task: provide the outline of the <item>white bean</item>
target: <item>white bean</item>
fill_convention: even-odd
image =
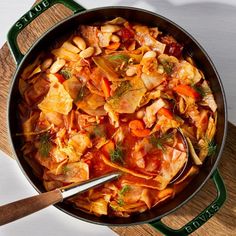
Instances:
[[[156,52],[152,51],[150,51],[146,52],[143,56],[143,58],[155,58],[157,56]]]
[[[144,117],[145,113],[146,112],[142,109],[138,111],[137,110],[136,116],[138,119],[142,119]]]
[[[46,71],[52,64],[53,62],[52,58],[47,58],[46,61],[45,59],[41,65],[41,67],[42,71]]]
[[[120,42],[120,40],[119,36],[115,35],[112,35],[111,37],[111,41],[116,43]]]
[[[85,50],[86,48],[86,44],[84,39],[78,36],[75,36],[72,41],[76,44],[76,46],[82,50]]]
[[[82,58],[87,58],[92,56],[95,50],[94,51],[94,47],[89,47],[79,53],[79,56]]]
[[[121,28],[119,26],[115,25],[103,25],[105,26],[101,26],[101,30],[104,34],[104,32],[110,33],[113,33],[119,31]]]
[[[63,59],[59,58],[51,65],[50,69],[50,73],[55,74],[53,73],[57,73],[65,64],[67,62]]]
[[[75,46],[71,43],[67,41],[63,43],[62,48],[63,48],[69,51],[77,54],[78,53],[81,51],[78,47]]]
[[[131,77],[132,75],[133,77],[136,73],[136,68],[131,67],[126,70],[126,75]]]

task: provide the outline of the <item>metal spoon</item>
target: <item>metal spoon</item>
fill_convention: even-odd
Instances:
[[[7,204],[0,207],[0,226],[11,222],[24,217],[56,203],[61,202],[66,198],[74,195],[75,194],[83,192],[91,188],[96,187],[106,182],[114,180],[119,177],[120,173],[114,173],[114,172],[104,176],[93,179],[80,183],[74,183],[70,185],[60,188],[47,192],[31,197],[27,198]]]
[[[174,183],[182,177],[184,172],[186,169],[189,159],[189,148],[188,143],[186,139],[186,138],[182,132],[179,128],[175,128],[174,130],[177,130],[178,134],[180,134],[181,137],[184,143],[186,148],[187,160],[184,164],[180,171],[173,177],[169,184],[173,184]]]
[[[56,203],[61,202],[66,198],[74,195],[78,193],[81,193],[89,189],[100,185],[106,182],[114,180],[121,175],[118,173],[114,173],[114,172],[104,176],[93,179],[80,183],[74,183],[70,185],[60,188],[47,192],[31,197],[27,198],[14,202],[1,206],[0,207],[0,226],[11,222],[24,217]],[[174,176],[170,182],[172,184],[181,178],[188,164],[188,160],[187,160],[181,170]],[[186,153],[189,158],[189,149],[187,140],[183,134],[180,129],[175,129],[181,136],[186,147]]]

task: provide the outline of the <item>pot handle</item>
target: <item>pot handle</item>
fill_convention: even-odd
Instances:
[[[211,177],[216,187],[217,191],[217,196],[215,200],[197,216],[181,228],[177,230],[172,229],[164,224],[161,220],[155,221],[149,224],[158,230],[165,235],[172,236],[176,235],[181,236],[187,235],[192,233],[200,227],[205,223],[221,208],[224,203],[226,199],[226,189],[222,178],[219,173],[218,169],[216,169]]]
[[[59,3],[72,10],[74,14],[82,11],[87,10],[73,0],[43,0],[34,6],[26,13],[12,26],[7,35],[7,42],[11,52],[17,65],[20,63],[24,56],[21,52],[18,46],[17,39],[18,34],[30,23],[40,15],[46,10],[53,6],[55,4]]]

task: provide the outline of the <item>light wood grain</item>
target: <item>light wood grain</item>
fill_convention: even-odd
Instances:
[[[226,235],[228,236],[236,234],[236,183],[235,179],[236,173],[236,127],[229,123],[229,130],[226,145],[222,159],[219,165],[219,168],[228,190],[228,197],[227,201],[220,211],[203,226],[200,229],[193,233],[193,235],[213,236],[217,235]],[[6,44],[0,51],[0,121],[0,149],[12,157],[13,157],[10,145],[8,139],[6,122],[7,98],[11,81],[15,69],[15,65]],[[200,192],[190,201],[180,209],[174,213],[164,218],[164,222],[168,225],[174,228],[179,228],[190,220],[195,216],[214,199],[216,192],[213,182],[209,181]],[[55,6],[45,14],[28,26],[20,36],[18,40],[19,44],[23,45],[22,50],[26,51],[34,39],[38,37],[49,27],[70,14],[70,11],[61,6]],[[129,227],[111,227],[114,231],[120,235],[130,236],[157,235],[161,235],[148,224]]]
[[[1,211],[0,218],[0,226],[11,222],[24,217],[31,214],[43,209],[49,206],[57,203],[62,201],[63,197],[60,190],[56,189],[49,192],[47,192],[34,196],[16,201],[2,206],[0,206],[0,213]]]

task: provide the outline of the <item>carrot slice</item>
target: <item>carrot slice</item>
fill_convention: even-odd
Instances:
[[[149,129],[145,129],[143,122],[139,120],[132,120],[131,122],[130,120],[129,127],[131,130],[131,131],[135,136],[140,137],[145,137],[149,135],[150,135],[150,131]]]
[[[129,122],[129,128],[133,130],[142,129],[144,129],[144,125],[142,121],[138,120],[133,120]]]
[[[193,88],[187,85],[180,85],[176,86],[173,90],[177,92],[178,94],[191,97],[192,98],[196,99],[200,98],[200,94]]]
[[[110,85],[108,80],[106,78],[102,77],[101,83],[101,87],[103,91],[105,98],[108,98],[110,95],[110,89],[111,91],[110,86]]]
[[[120,47],[120,43],[118,42],[113,42],[115,43],[111,43],[109,46],[105,47],[110,50],[116,50]]]
[[[144,137],[149,136],[151,131],[148,129],[139,129],[135,130],[136,129],[130,131],[136,136],[139,137]]]
[[[158,112],[158,114],[163,115],[169,119],[171,119],[172,121],[173,117],[173,113],[168,109],[164,107],[162,107]]]

